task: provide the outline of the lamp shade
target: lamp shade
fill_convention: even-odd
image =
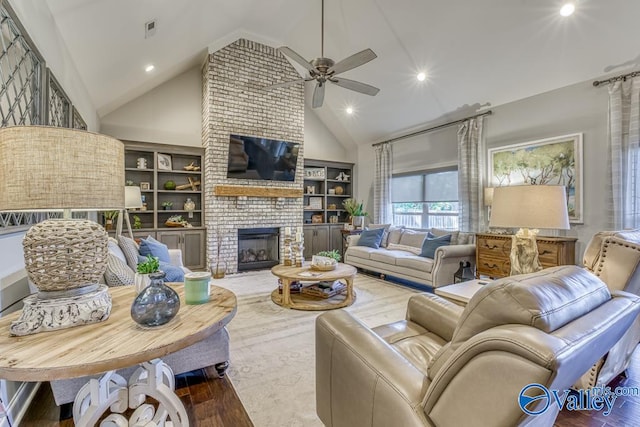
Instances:
[[[125,186],[125,208],[132,209],[141,208],[142,206],[141,192],[140,187],[136,186]]]
[[[0,211],[15,211],[96,210],[112,210],[124,208],[124,146],[119,140],[105,135],[65,128],[38,126],[18,126],[0,128]]]
[[[564,186],[530,185],[523,186],[507,186],[494,188],[490,225],[492,227],[516,228],[570,229],[567,209],[566,191]]]
[[[485,187],[484,190],[484,206],[492,206],[493,200],[494,188],[492,187]]]

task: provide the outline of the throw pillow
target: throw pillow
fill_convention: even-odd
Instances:
[[[399,244],[404,229],[401,225],[400,227],[391,227],[389,230],[389,234],[388,234],[386,242],[382,242],[387,244],[387,246],[390,244]]]
[[[380,245],[380,247],[386,247],[388,238],[388,231],[391,226],[391,224],[368,224],[370,225],[366,228],[369,229],[377,229],[381,228],[385,230],[384,231]]]
[[[179,267],[160,261],[160,270],[164,272],[165,276],[164,281],[167,282],[184,282],[184,271]]]
[[[104,274],[105,281],[108,286],[116,286],[133,285],[135,273],[128,267],[126,263],[117,256],[110,252],[107,257],[107,267]]]
[[[109,237],[108,240],[108,252],[111,253],[117,257],[124,263],[126,264],[127,260],[124,254],[120,248],[116,239]]]
[[[408,229],[405,229],[402,234],[399,244],[407,246],[412,246],[417,248],[421,248],[424,240],[427,236],[427,232],[420,232]]]
[[[121,235],[117,237],[120,248],[124,254],[126,259],[127,265],[135,272],[137,268],[139,251],[137,243],[132,239]]]
[[[169,250],[166,244],[158,241],[149,235],[147,238],[141,240],[139,250],[139,254],[145,257],[148,255],[151,255],[158,258],[162,262],[170,263],[171,259],[170,260]]]
[[[378,229],[368,230],[363,230],[358,241],[357,246],[364,246],[373,248],[378,249],[382,240],[382,237],[384,233],[383,227]]]
[[[438,247],[450,245],[452,235],[450,234],[438,237],[436,237],[430,233],[424,241],[422,245],[422,250],[420,256],[433,259],[435,255],[436,250]]]
[[[451,245],[455,245],[460,244],[458,241],[459,231],[448,230],[435,228],[433,228],[429,231],[436,237],[439,237],[447,235],[451,235]]]

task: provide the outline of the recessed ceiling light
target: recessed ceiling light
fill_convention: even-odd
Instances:
[[[560,14],[565,17],[569,16],[574,13],[575,9],[575,4],[571,2],[567,2],[562,6],[560,10]]]
[[[146,72],[149,73],[155,69],[155,66],[152,64],[150,64],[146,66],[145,69]]]
[[[346,113],[349,114],[353,114],[354,111],[352,107],[347,107],[346,109]]]
[[[425,72],[421,72],[416,75],[418,76],[416,76],[419,81],[424,81],[426,78],[426,74]]]

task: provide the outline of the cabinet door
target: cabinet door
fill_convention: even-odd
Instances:
[[[342,252],[343,243],[341,230],[343,229],[343,226],[332,225],[330,228],[330,241],[329,250],[338,250],[342,256]]]
[[[303,230],[304,234],[304,244],[303,257],[307,260],[311,260],[313,253],[313,242],[315,230],[316,226],[304,226]]]
[[[190,269],[202,269],[206,267],[205,253],[204,249],[205,235],[205,230],[194,230],[190,231],[185,231],[183,237],[183,261],[186,267]]]
[[[329,226],[315,226],[315,234],[313,242],[313,254],[316,254],[321,251],[325,251],[329,250]]]
[[[157,240],[163,243],[169,247],[167,248],[174,249],[182,249],[182,232],[178,231],[157,231]]]

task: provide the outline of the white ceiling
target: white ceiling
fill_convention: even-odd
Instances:
[[[575,14],[565,19],[558,14],[561,0],[325,0],[325,56],[338,61],[365,48],[371,48],[379,57],[361,67],[345,73],[344,77],[369,83],[382,89],[377,96],[371,97],[328,85],[323,107],[315,112],[342,143],[368,143],[386,139],[436,120],[444,120],[474,111],[480,106],[495,106],[575,83],[632,70],[640,65],[640,0],[579,0]],[[189,68],[202,63],[208,47],[218,48],[242,36],[274,46],[286,45],[308,59],[320,56],[320,0],[46,0],[98,112],[102,116]],[[157,33],[153,38],[144,39],[144,22],[157,18]],[[420,69],[429,74],[427,81],[419,83],[415,76]],[[143,67],[152,62],[157,68],[152,74],[146,74]],[[348,116],[344,111],[347,105],[353,105],[356,114]]]

